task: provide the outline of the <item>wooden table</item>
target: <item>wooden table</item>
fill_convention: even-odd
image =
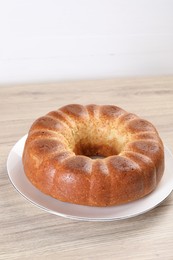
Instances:
[[[0,228],[0,259],[34,259],[67,259],[71,260],[76,259],[88,260],[93,259],[126,259],[158,259],[173,260],[173,193],[159,206],[145,214],[129,219],[110,222],[83,222],[63,218],[47,213],[31,204],[16,192],[8,178],[6,167],[6,162],[9,151],[18,139],[25,135],[34,119],[50,111],[69,103],[82,103],[115,104],[139,115],[153,122],[157,128],[165,143],[173,150],[173,77],[160,77],[158,78],[137,78],[101,80],[70,82],[65,82],[56,84],[52,84],[5,86],[0,87]]]

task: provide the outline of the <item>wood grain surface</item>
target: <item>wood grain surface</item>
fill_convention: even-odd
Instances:
[[[173,152],[173,77],[161,77],[157,78],[136,78],[101,80],[70,82],[65,82],[53,84],[6,86],[0,88],[0,259],[34,259],[70,259],[68,260],[112,259],[125,260],[148,259],[173,260],[173,193],[159,206],[145,214],[129,219],[110,222],[83,222],[63,218],[47,213],[31,204],[16,192],[9,180],[6,168],[6,161],[9,153],[16,141],[26,134],[32,122],[38,117],[65,104],[73,103],[90,104],[88,103],[107,104],[115,104],[125,109],[151,121],[157,128],[163,140]]]

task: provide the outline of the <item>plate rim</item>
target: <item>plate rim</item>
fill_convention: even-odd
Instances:
[[[59,212],[50,209],[34,201],[30,198],[25,195],[14,183],[10,173],[9,166],[9,164],[12,154],[17,146],[20,144],[18,143],[23,141],[23,147],[24,145],[28,134],[26,134],[18,140],[13,146],[10,150],[9,154],[8,155],[6,164],[8,177],[11,183],[15,189],[24,199],[28,201],[33,205],[51,214],[69,219],[84,221],[102,222],[103,221],[115,221],[127,219],[138,216],[144,214],[149,211],[150,211],[155,208],[159,205],[170,195],[173,190],[173,186],[172,184],[172,189],[169,189],[169,190],[164,197],[151,207],[147,208],[142,211],[131,214],[125,216],[119,217],[113,216],[115,217],[88,217],[72,215]],[[173,161],[173,155],[171,151],[168,147],[168,146],[164,144],[165,154],[166,155],[166,151],[172,159],[172,163]],[[135,201],[120,205],[122,207],[125,205],[134,203],[137,201]],[[59,202],[67,204],[67,202],[63,202],[59,201]],[[48,195],[46,196],[49,196],[51,200],[53,198],[52,197]],[[70,203],[70,205],[72,205],[77,206],[74,204]],[[79,206],[86,207],[82,205],[76,205]],[[45,194],[40,191],[38,192],[40,192],[45,195]],[[98,208],[96,207],[90,207],[93,208]],[[138,201],[142,199],[144,198],[137,200]],[[114,207],[118,207],[116,206],[111,206]],[[34,187],[36,186],[31,185]],[[148,198],[150,195],[149,193]],[[87,207],[89,207],[89,206],[85,206]],[[166,160],[166,156],[165,157]]]

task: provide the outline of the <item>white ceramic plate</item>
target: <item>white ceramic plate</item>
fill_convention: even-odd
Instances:
[[[21,161],[24,146],[27,135],[26,135],[18,141],[14,146],[11,151],[8,157],[7,164],[7,169],[9,177],[16,190],[28,200],[35,205],[50,213],[69,218],[88,221],[107,221],[123,219],[133,217],[146,212],[152,209],[162,202],[171,192],[173,189],[173,156],[169,150],[169,149],[165,147],[165,164],[166,166],[164,175],[160,183],[156,189],[149,195],[143,198],[133,202],[118,206],[104,207],[94,207],[82,206],[69,203],[64,203],[44,194],[37,189],[30,183],[25,175],[22,164],[22,159]]]

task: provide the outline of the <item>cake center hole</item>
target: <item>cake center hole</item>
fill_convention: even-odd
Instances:
[[[103,159],[107,156],[96,155],[92,155],[94,156],[88,156],[92,159]]]
[[[93,159],[98,159],[98,158],[102,159],[109,156],[116,155],[118,154],[118,151],[114,148],[116,147],[111,146],[111,143],[110,145],[106,145],[103,143],[97,144],[93,144],[80,141],[80,142],[75,145],[74,153],[77,155],[83,155],[89,157]]]

